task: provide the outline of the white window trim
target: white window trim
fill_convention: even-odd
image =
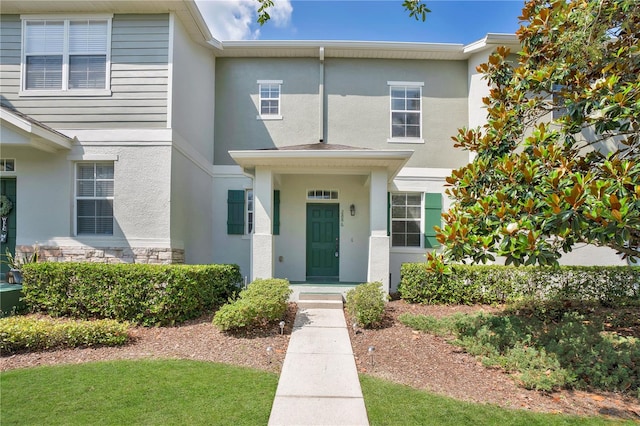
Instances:
[[[305,192],[306,200],[311,203],[321,203],[325,202],[328,203],[334,203],[340,200],[340,194],[339,190],[335,189],[324,189],[312,188],[308,188]],[[335,192],[337,196],[336,198],[309,198],[309,191],[321,191],[330,193]]]
[[[255,227],[255,195],[252,188],[245,188],[245,197],[244,220],[245,224],[244,235],[246,236],[250,236],[254,233]],[[249,214],[248,193],[251,191],[254,196],[253,203],[253,208],[250,213],[253,213],[253,218],[251,222],[252,226],[251,233],[248,229],[249,225]]]
[[[115,225],[115,211],[112,212],[113,216],[112,217],[113,222],[112,227],[112,234],[79,234],[77,226],[78,214],[78,205],[77,201],[80,199],[97,199],[97,197],[78,197],[77,193],[78,187],[78,164],[97,164],[101,163],[106,164],[112,164],[114,168],[114,196],[104,197],[100,197],[100,199],[114,200],[115,192],[115,161],[106,161],[102,160],[98,161],[93,161],[77,161],[73,163],[74,174],[73,193],[73,233],[74,237],[87,238],[93,238],[112,239],[115,235],[116,228]]]
[[[105,13],[101,14],[83,14],[61,15],[50,14],[44,15],[33,15],[29,14],[20,16],[21,20],[21,58],[20,89],[18,93],[19,97],[40,96],[109,96],[112,94],[111,87],[111,48],[112,26],[113,14]],[[105,81],[105,89],[68,89],[68,33],[69,22],[73,20],[84,20],[82,19],[101,20],[107,20],[107,39]],[[40,20],[57,20],[65,22],[65,36],[63,59],[62,89],[50,89],[42,90],[25,88],[26,82],[26,66],[25,47],[26,25],[27,21],[37,21]]]
[[[263,121],[276,120],[283,120],[282,111],[282,88],[283,80],[257,80],[258,88],[258,109],[259,113],[255,119]],[[280,85],[279,92],[278,104],[278,108],[279,114],[261,114],[261,84],[276,84]]]
[[[392,117],[393,111],[391,108],[391,88],[395,86],[414,87],[420,88],[420,121],[419,119],[420,132],[421,138],[416,138],[413,137],[409,138],[389,137],[387,140],[388,143],[419,144],[424,144],[425,142],[423,136],[423,112],[422,89],[424,86],[424,82],[395,81],[387,81],[387,85],[389,86],[389,135],[392,135]]]
[[[425,241],[424,232],[425,234],[425,196],[424,192],[407,190],[407,191],[399,191],[391,191],[391,197],[395,194],[406,194],[410,193],[415,194],[420,194],[421,199],[420,204],[420,246],[393,246],[393,229],[392,202],[390,202],[389,209],[389,246],[391,252],[400,253],[405,253],[409,254],[414,253],[424,253]]]

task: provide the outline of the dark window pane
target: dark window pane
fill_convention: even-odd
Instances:
[[[26,59],[26,78],[25,89],[62,89],[62,55],[55,55],[53,56],[28,56]]]
[[[94,216],[95,214],[95,201],[93,200],[78,200],[77,203],[77,210],[78,216]]]
[[[420,234],[408,234],[406,237],[406,246],[409,247],[420,247]]]
[[[407,246],[406,245],[406,236],[403,234],[393,234],[392,239],[392,246],[401,247]]]

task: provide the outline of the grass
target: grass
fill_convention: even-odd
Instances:
[[[278,378],[275,374],[219,364],[180,360],[146,360],[142,361],[117,361],[35,368],[3,372],[0,378],[2,425],[159,425],[199,425],[203,424],[266,425],[275,393]]]
[[[585,425],[634,424],[630,421],[626,423],[610,421],[602,418],[586,418],[555,414],[535,413],[519,410],[512,410],[500,408],[492,405],[486,405],[463,402],[370,377],[362,374],[360,380],[371,426],[386,425],[400,425],[405,426],[418,425],[422,426],[433,425],[443,426],[450,425],[472,425],[476,426],[489,425],[525,425],[530,426]]]
[[[275,374],[220,364],[181,360],[145,360],[141,361],[116,361],[15,370],[3,373],[0,378],[2,425],[121,425],[125,424],[146,425],[198,425],[205,424],[228,425],[266,425],[275,393],[278,378]],[[465,425],[603,425],[612,423],[600,418],[582,418],[503,409],[493,406],[462,402],[362,375],[361,383],[371,425]]]

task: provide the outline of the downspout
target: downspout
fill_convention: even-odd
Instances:
[[[319,143],[325,143],[324,122],[324,71],[324,47],[321,46],[319,49]]]

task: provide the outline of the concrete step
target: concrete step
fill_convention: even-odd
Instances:
[[[341,293],[330,293],[308,292],[300,292],[299,296],[299,300],[325,300],[338,301],[343,302],[343,297]]]

